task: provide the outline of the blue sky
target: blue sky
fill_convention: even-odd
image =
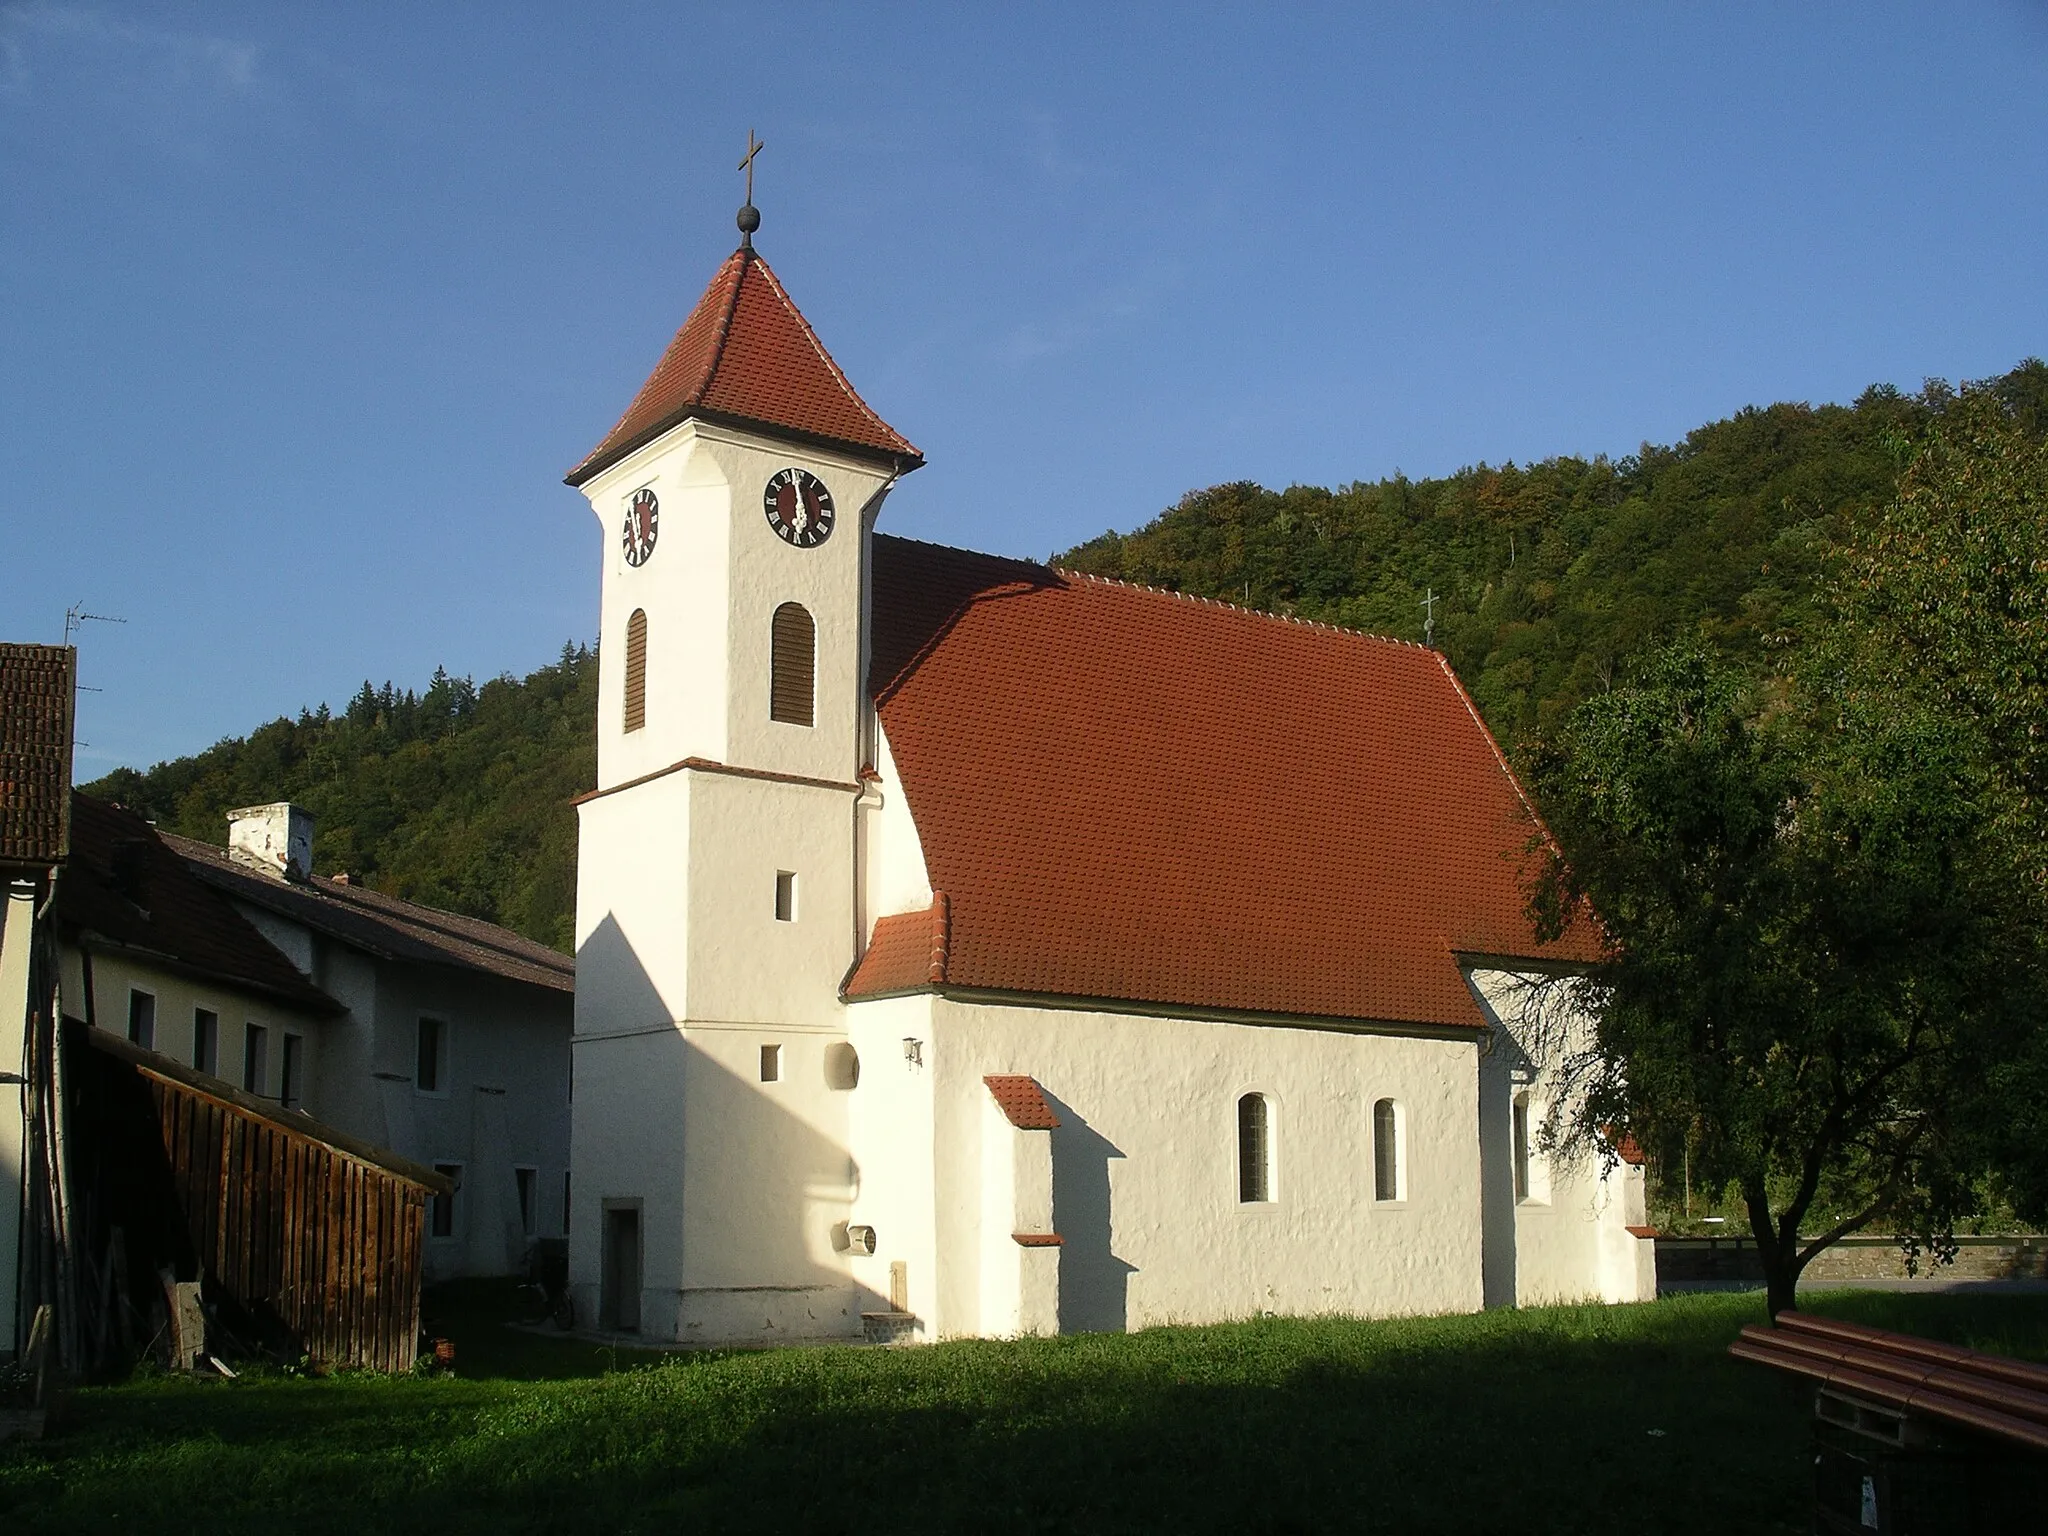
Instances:
[[[79,779],[188,752],[373,680],[527,671],[594,630],[601,530],[562,476],[612,424],[733,242],[739,151],[759,131],[760,247],[859,388],[930,460],[892,496],[883,526],[924,538],[1033,557],[1148,520],[1190,488],[1235,479],[1326,484],[1664,442],[1752,402],[1850,400],[1871,382],[1987,376],[2048,347],[2048,8],[2036,5],[1106,7],[104,5],[30,2],[0,11],[0,639],[58,640],[69,602],[127,619],[83,634]]]

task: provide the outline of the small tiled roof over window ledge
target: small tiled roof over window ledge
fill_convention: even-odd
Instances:
[[[1014,1127],[1024,1130],[1051,1130],[1059,1128],[1060,1123],[1036,1080],[1028,1075],[988,1075],[983,1078],[994,1099]]]

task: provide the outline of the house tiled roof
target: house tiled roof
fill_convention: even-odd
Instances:
[[[874,541],[874,692],[934,886],[947,896],[944,986],[1204,1009],[1479,1029],[1485,1020],[1460,971],[1461,954],[1583,963],[1598,954],[1590,922],[1554,943],[1539,942],[1526,913],[1522,877],[1536,823],[1501,754],[1442,656],[1429,649],[1017,562],[877,535]],[[914,987],[918,954],[931,955],[928,913],[879,922],[873,970],[864,959],[846,986],[851,998]]]
[[[565,479],[578,486],[629,453],[690,417],[777,429],[908,469],[923,463],[919,451],[878,416],[853,389],[761,256],[743,245],[721,267],[624,415],[592,452]]]
[[[237,900],[263,907],[374,956],[461,968],[566,993],[574,991],[574,961],[561,953],[487,921],[446,912],[352,884],[319,877],[289,883],[233,862],[225,848],[167,834],[164,840],[200,880]]]
[[[0,866],[51,866],[61,859],[66,851],[72,755],[75,653],[71,648],[28,644],[0,644]]]
[[[218,892],[200,880],[144,819],[125,809],[73,792],[70,854],[58,884],[55,910],[58,921],[92,942],[106,942],[272,996],[310,1012],[326,1015],[341,1012],[341,1005],[311,983]]]

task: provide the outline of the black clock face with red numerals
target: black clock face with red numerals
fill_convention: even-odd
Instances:
[[[835,511],[831,496],[823,482],[807,471],[797,468],[787,468],[770,477],[764,492],[764,512],[770,527],[785,542],[799,549],[814,549],[828,539],[834,527]]]
[[[626,513],[623,532],[624,555],[628,565],[638,567],[650,558],[656,544],[658,528],[658,500],[651,489],[642,489],[633,496]]]

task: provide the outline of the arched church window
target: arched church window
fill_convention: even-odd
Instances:
[[[626,629],[623,730],[630,733],[645,726],[646,665],[647,651],[647,617],[644,609],[635,609],[629,617]]]
[[[1395,1100],[1384,1098],[1375,1103],[1373,1113],[1374,1197],[1376,1201],[1396,1201],[1405,1198],[1404,1171],[1402,1167],[1402,1114]]]
[[[1512,1148],[1515,1198],[1520,1202],[1540,1199],[1540,1173],[1533,1144],[1531,1100],[1527,1094],[1516,1094],[1512,1106]]]
[[[792,602],[779,605],[773,616],[771,654],[771,720],[809,727],[814,723],[815,653],[815,628],[810,614],[799,604]]]
[[[1238,1102],[1238,1182],[1240,1203],[1264,1203],[1271,1199],[1270,1107],[1264,1095],[1252,1093],[1242,1096]]]

